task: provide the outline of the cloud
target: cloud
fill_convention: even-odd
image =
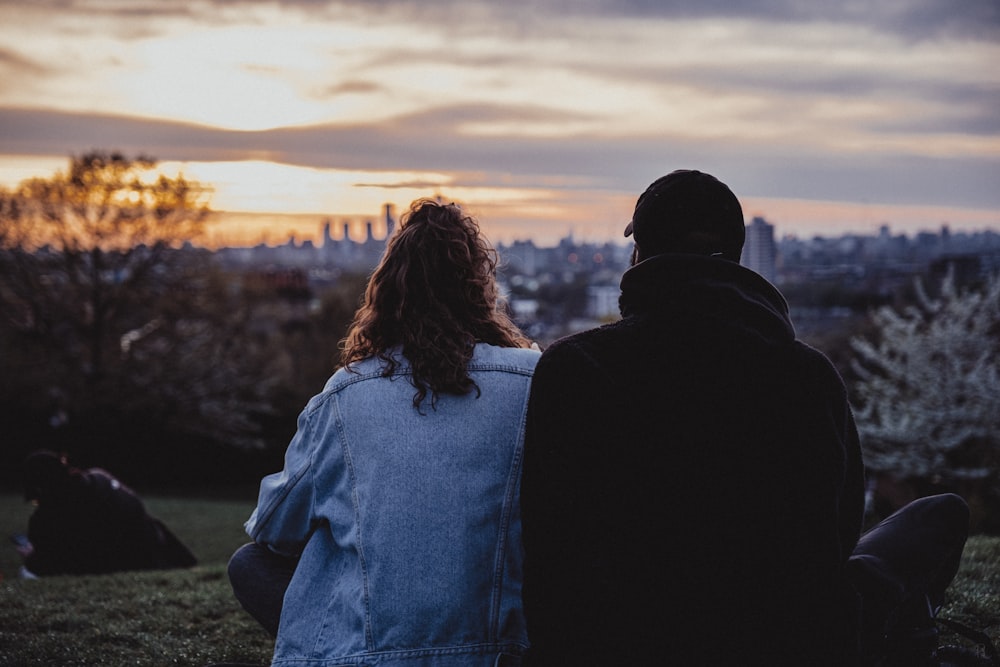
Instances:
[[[445,185],[455,186],[452,182],[446,184],[441,182],[426,180],[411,180],[409,181],[402,181],[386,183],[367,183],[361,182],[352,184],[354,187],[365,188],[392,189],[408,189],[427,190],[431,191],[439,189]]]
[[[698,168],[714,173],[745,196],[1000,208],[999,156],[942,158],[899,151],[869,151],[862,156],[833,152],[818,160],[810,149],[764,141],[703,140],[686,137],[683,133],[614,137],[595,134],[557,137],[479,136],[462,133],[463,122],[495,118],[552,119],[552,113],[542,109],[511,109],[474,105],[426,111],[378,123],[331,124],[250,132],[240,132],[179,123],[96,114],[74,114],[31,109],[0,109],[0,154],[69,155],[100,148],[150,154],[161,160],[216,161],[261,159],[313,168],[379,172],[423,170],[452,175],[457,181],[502,188],[530,185],[573,191],[639,192],[655,177],[676,168]]]
[[[693,18],[734,17],[769,22],[807,23],[824,22],[839,24],[873,26],[882,32],[904,36],[914,39],[928,39],[940,36],[978,37],[985,39],[995,37],[1000,26],[1000,8],[994,0],[966,0],[960,3],[942,3],[936,0],[883,0],[879,2],[864,0],[842,0],[838,2],[816,2],[812,0],[747,0],[737,3],[726,0],[704,0],[694,3],[677,0],[606,0],[600,3],[607,11],[616,11],[626,14],[653,16],[661,18]]]
[[[340,81],[315,91],[310,95],[316,99],[334,99],[346,95],[365,95],[377,93],[385,91],[384,87],[372,81],[356,79],[350,80]]]
[[[996,0],[908,0],[813,2],[802,0],[706,0],[696,3],[667,0],[310,0],[207,0],[165,3],[160,0],[0,0],[0,15],[53,30],[45,39],[0,48],[0,71],[9,87],[0,110],[0,154],[73,155],[97,148],[149,153],[165,161],[267,160],[319,169],[412,173],[421,186],[429,171],[469,187],[554,187],[566,191],[636,191],[658,174],[686,165],[721,173],[757,196],[984,206],[1000,206],[1000,81],[994,72],[1000,9]],[[260,43],[281,44],[283,58],[261,57]],[[270,128],[243,132],[209,125],[228,123],[229,127]],[[154,33],[163,39],[128,42]],[[205,124],[164,120],[172,115]],[[400,177],[399,189],[416,185]]]
[[[123,20],[155,31],[156,19],[177,18],[220,24],[252,20],[262,12],[298,13],[319,20],[342,16],[347,12],[359,12],[414,24],[439,25],[445,21],[457,30],[501,30],[512,35],[526,35],[541,31],[559,30],[561,26],[578,19],[629,18],[664,21],[730,19],[789,24],[824,23],[865,26],[915,42],[946,38],[996,41],[1000,36],[1000,5],[994,0],[963,0],[954,3],[937,0],[841,0],[837,2],[818,2],[814,0],[702,0],[693,3],[687,0],[508,0],[501,2],[465,0],[204,0],[200,2],[163,2],[159,0],[127,0],[109,3],[105,0],[33,0],[31,10]],[[24,8],[24,0],[0,0],[0,7]]]
[[[25,56],[14,50],[0,47],[0,67],[9,75],[18,76],[35,75],[44,75],[49,71],[48,68]]]
[[[0,47],[0,80],[8,90],[17,89],[26,97],[39,90],[44,86],[45,80],[58,74],[55,69],[32,58],[25,55],[17,50]]]
[[[964,0],[958,4],[935,0],[841,0],[837,2],[817,2],[813,0],[702,0],[695,2],[684,0],[550,0],[540,3],[535,0],[506,0],[502,3],[474,2],[467,0],[339,0],[331,3],[315,0],[283,1],[277,3],[283,8],[295,8],[308,12],[324,12],[336,7],[378,8],[412,20],[438,21],[443,17],[460,24],[473,22],[481,25],[484,13],[489,14],[491,27],[504,26],[530,30],[542,18],[559,21],[599,17],[680,20],[743,19],[753,21],[787,23],[826,23],[867,26],[914,41],[930,40],[942,37],[996,40],[1000,34],[1000,5],[994,0]],[[217,0],[217,5],[231,5],[233,0]]]
[[[42,109],[18,108],[0,108],[0,154],[15,155],[78,155],[93,149],[115,149],[130,153],[149,153],[160,159],[189,160],[206,160],[243,159],[249,148],[239,142],[240,133],[221,131],[184,123],[134,118],[110,114],[73,113]]]
[[[797,67],[786,62],[757,64],[739,69],[712,63],[692,65],[632,66],[621,64],[606,64],[592,70],[591,74],[613,82],[631,81],[646,86],[688,86],[727,95],[747,95],[760,100],[765,113],[773,119],[788,113],[802,114],[802,109],[825,99],[838,100],[843,104],[868,105],[871,109],[872,120],[858,120],[858,127],[875,133],[900,132],[919,134],[958,133],[976,135],[995,135],[1000,132],[1000,92],[996,82],[957,78],[947,79],[917,70],[894,70],[882,67],[876,62],[864,67],[842,67],[832,63],[814,63]]]

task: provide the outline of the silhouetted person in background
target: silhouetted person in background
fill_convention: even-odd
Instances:
[[[143,503],[136,494],[106,471],[98,468],[83,470],[69,466],[65,458],[53,452],[44,450],[31,453],[25,460],[25,498],[37,505],[29,520],[27,541],[17,546],[24,559],[23,576],[102,574],[121,571],[190,567],[196,563],[195,557],[162,522],[147,513]]]
[[[868,653],[888,651],[897,633],[909,638],[931,630],[929,606],[938,605],[956,570],[968,529],[968,509],[957,495],[920,500],[869,533],[859,544],[864,504],[863,468],[859,440],[844,384],[827,357],[797,340],[783,296],[764,278],[739,264],[746,231],[741,206],[727,185],[699,171],[676,171],[655,181],[638,200],[625,234],[634,240],[633,264],[621,279],[621,321],[557,341],[545,351],[536,368],[528,413],[522,495],[525,566],[524,601],[531,645],[526,665],[855,665],[861,658],[863,635]]]
[[[411,665],[450,667],[517,665],[527,644],[521,600],[519,482],[524,423],[531,375],[538,356],[501,308],[495,277],[495,253],[480,233],[477,223],[457,206],[418,199],[406,213],[373,274],[344,345],[343,365],[306,407],[286,453],[284,470],[262,480],[257,507],[245,526],[254,542],[239,549],[230,561],[229,574],[237,599],[276,639],[274,663]]]

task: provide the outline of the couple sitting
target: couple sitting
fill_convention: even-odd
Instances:
[[[739,264],[744,238],[743,210],[730,189],[706,173],[680,170],[657,180],[640,198],[625,233],[634,239],[633,265],[622,277],[621,321],[558,341],[540,355],[497,305],[496,254],[460,207],[420,199],[407,212],[371,279],[344,346],[343,366],[303,410],[282,471],[265,478],[247,530],[253,541],[233,555],[229,574],[240,603],[276,637],[274,665],[754,665],[852,665],[892,652],[895,639],[930,634],[933,612],[956,571],[967,532],[967,507],[951,494],[915,502],[862,537],[863,469],[858,437],[842,379],[823,355],[796,340],[784,299],[770,283]]]

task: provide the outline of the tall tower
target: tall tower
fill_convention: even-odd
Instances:
[[[323,224],[322,231],[323,247],[329,249],[332,245],[331,229],[332,223],[328,217]]]
[[[746,226],[746,238],[741,260],[741,264],[761,275],[770,282],[774,283],[776,275],[776,245],[774,239],[774,227],[761,217],[754,217],[750,225]]]
[[[385,204],[384,207],[385,217],[386,233],[385,237],[387,241],[392,235],[395,228],[396,221],[394,215],[394,208],[392,204]]]

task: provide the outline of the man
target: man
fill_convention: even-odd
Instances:
[[[684,170],[659,178],[640,196],[625,234],[634,240],[633,266],[622,276],[621,321],[557,341],[541,357],[534,376],[528,414],[522,494],[525,565],[524,598],[532,665],[854,665],[859,653],[860,601],[844,570],[859,539],[863,514],[863,469],[857,432],[842,379],[823,354],[796,340],[784,297],[765,279],[739,264],[745,233],[741,205],[727,186],[708,174]]]
[[[98,574],[132,570],[181,568],[195,566],[196,558],[160,520],[148,514],[142,501],[134,492],[105,470],[94,468],[84,470],[70,466],[65,457],[47,450],[31,452],[25,461],[25,499],[35,504],[35,509],[29,519],[27,535],[19,540],[18,551],[25,558],[21,576],[32,578],[36,576]]]

